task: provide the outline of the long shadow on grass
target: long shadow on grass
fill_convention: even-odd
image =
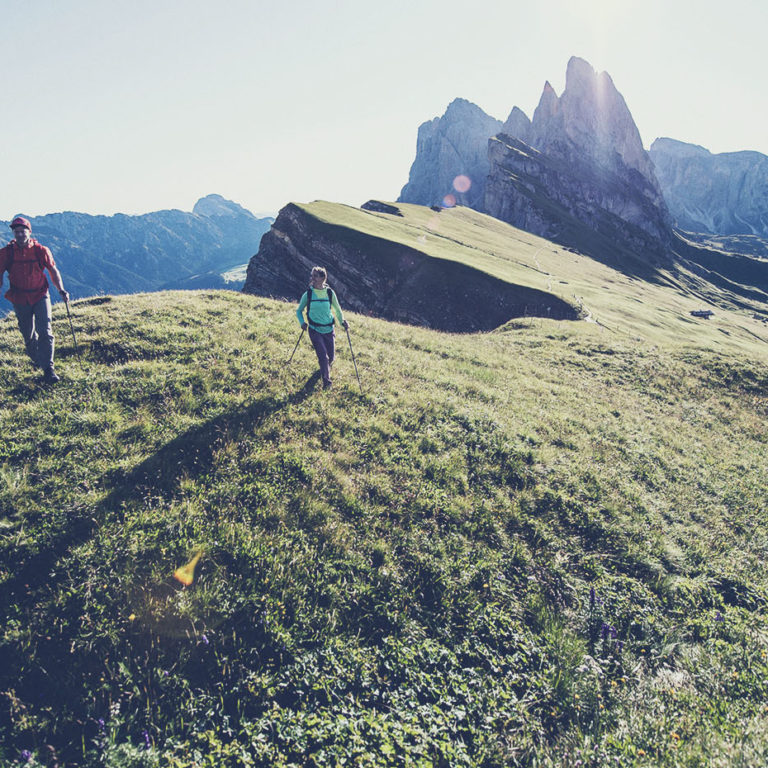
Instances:
[[[214,453],[225,443],[239,440],[270,416],[288,405],[298,404],[311,393],[319,379],[320,373],[316,371],[299,391],[284,397],[267,396],[256,401],[244,408],[223,414],[188,430],[164,446],[156,453],[128,472],[116,472],[109,479],[109,484],[114,488],[101,505],[106,509],[115,509],[121,502],[141,496],[167,495],[176,490],[182,479],[193,478],[207,471],[212,464]]]
[[[220,415],[179,435],[130,471],[115,473],[107,480],[112,489],[99,506],[98,515],[85,510],[67,520],[67,529],[48,541],[48,545],[25,562],[15,563],[13,576],[0,587],[0,609],[4,609],[16,599],[45,583],[54,564],[66,551],[86,541],[109,512],[118,510],[127,500],[149,496],[165,495],[175,492],[183,478],[192,478],[207,471],[210,466],[215,452],[225,441],[238,440],[270,416],[287,406],[300,403],[309,396],[317,384],[320,374],[317,370],[298,391],[283,397],[267,396],[255,401],[246,407]]]

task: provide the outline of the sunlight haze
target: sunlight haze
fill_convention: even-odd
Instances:
[[[226,0],[219,4],[194,0],[140,0],[133,2],[0,0],[10,34],[4,35],[5,106],[2,116],[0,219],[68,210],[94,214],[139,213],[168,208],[190,210],[198,198],[216,192],[258,214],[275,214],[286,202],[322,199],[358,205],[371,197],[394,200],[408,179],[420,123],[441,115],[454,97],[466,98],[502,122],[516,104],[531,118],[546,79],[562,94],[567,62],[573,54],[587,60],[598,72],[607,70],[631,111],[647,148],[660,135],[698,144],[714,152],[755,150],[768,154],[768,109],[762,90],[768,70],[764,47],[768,5],[757,0],[678,2],[619,0],[546,0],[541,3],[390,0],[386,3]]]

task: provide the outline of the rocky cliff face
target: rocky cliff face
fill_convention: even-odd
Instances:
[[[501,135],[489,141],[489,154],[492,169],[486,187],[486,206],[490,214],[517,227],[579,250],[616,267],[637,270],[643,261],[649,266],[656,266],[667,262],[666,231],[659,226],[649,233],[647,223],[658,220],[658,210],[634,187],[628,187],[624,177],[575,158],[568,163],[538,151],[518,140]],[[634,221],[646,223],[642,227]]]
[[[662,189],[676,223],[683,230],[724,235],[754,235],[768,239],[768,156],[750,151],[714,154],[702,147],[666,138],[659,138],[651,145],[650,154]]]
[[[262,239],[259,251],[250,261],[243,292],[297,302],[307,288],[311,267],[318,263],[327,267],[329,283],[339,295],[343,308],[391,320],[453,332],[469,332],[493,329],[513,318],[524,314],[545,316],[560,319],[577,319],[575,308],[549,293],[504,282],[457,262],[432,258],[418,250],[358,231],[320,221],[299,205],[290,204],[281,210],[272,228]],[[364,210],[376,210],[378,206],[367,205]]]
[[[586,240],[583,230],[577,237],[577,230],[586,228],[604,240],[620,243],[640,255],[646,254],[650,263],[664,259],[672,234],[672,222],[648,155],[643,148],[641,138],[623,98],[606,73],[598,75],[587,62],[573,57],[568,65],[565,90],[560,98],[547,82],[525,141],[513,136],[500,135],[489,142],[489,172],[484,203],[485,212],[517,226],[558,241],[584,248]]]
[[[427,205],[440,204],[458,174],[470,175],[473,183],[469,195],[454,194],[457,201],[532,232],[582,249],[599,241],[601,254],[629,249],[652,263],[665,259],[672,234],[672,221],[650,159],[626,103],[607,73],[597,74],[587,62],[574,56],[568,63],[565,90],[559,97],[547,81],[532,121],[516,106],[502,125],[463,100],[454,101],[443,117],[420,126],[416,160],[400,200]],[[620,237],[621,248],[614,248],[609,241]],[[474,194],[482,189],[482,200]]]
[[[485,180],[488,174],[487,142],[489,137],[496,134],[502,128],[502,123],[486,114],[482,109],[463,99],[456,99],[449,106],[443,116],[421,124],[418,133],[416,157],[411,169],[409,180],[400,194],[399,201],[427,205],[441,205],[447,195],[453,195],[456,203],[479,209],[483,203]],[[469,183],[462,178],[455,184],[457,177],[465,177]]]
[[[68,290],[77,298],[103,293],[124,293],[159,290],[169,285],[184,287],[184,281],[202,273],[212,275],[204,287],[212,287],[215,276],[234,266],[245,264],[258,249],[261,238],[274,220],[270,218],[258,219],[242,207],[216,194],[199,200],[192,213],[175,210],[160,211],[138,216],[123,215],[99,216],[69,212],[32,217],[33,236],[51,248]],[[3,308],[10,308],[6,301]]]

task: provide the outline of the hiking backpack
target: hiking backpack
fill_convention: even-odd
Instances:
[[[31,293],[40,290],[40,288],[28,289],[15,286],[11,281],[11,268],[13,265],[15,257],[16,245],[16,241],[12,241],[8,243],[9,253],[9,257],[6,268],[9,278],[9,283],[12,289],[18,291]],[[48,282],[45,276],[45,271],[46,267],[44,262],[45,248],[38,242],[33,239],[32,244],[33,249],[38,265],[45,280],[47,290]]]
[[[319,323],[310,320],[310,307],[313,299],[312,294],[313,290],[311,286],[307,291],[306,311],[307,323],[319,328],[327,328],[331,330],[324,332],[327,333],[331,331],[335,323],[335,319],[333,314],[332,307],[334,296],[333,290],[329,287],[326,287],[327,293],[327,298],[325,299],[316,298],[313,300],[320,302],[328,302],[331,313],[331,323],[327,324],[323,323]]]

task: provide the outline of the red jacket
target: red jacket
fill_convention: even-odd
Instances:
[[[48,283],[43,268],[50,270],[56,267],[50,250],[32,238],[26,247],[22,247],[13,241],[0,250],[0,277],[4,271],[8,271],[10,287],[5,296],[9,301],[15,304],[34,304],[46,295],[48,291]]]

